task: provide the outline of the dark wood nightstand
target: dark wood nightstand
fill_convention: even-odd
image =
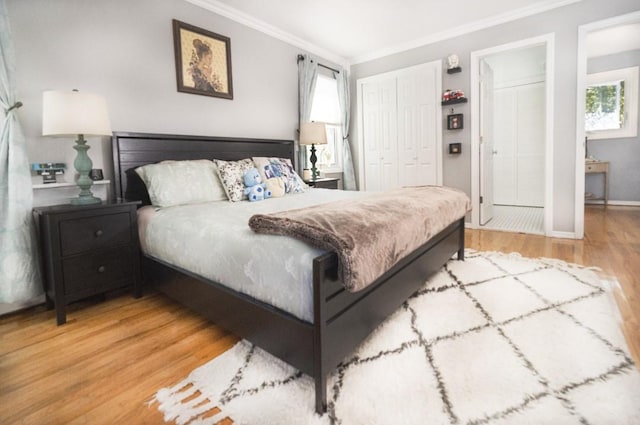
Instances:
[[[58,326],[66,322],[66,306],[74,301],[128,285],[133,285],[134,297],[141,297],[140,257],[137,226],[137,206],[140,202],[103,202],[102,204],[82,206],[60,205],[34,208],[34,213],[38,226],[43,266],[47,307],[52,308],[55,303]]]
[[[320,188],[333,189],[337,189],[338,187],[339,178],[318,178],[315,180],[304,180],[307,185],[311,187]]]

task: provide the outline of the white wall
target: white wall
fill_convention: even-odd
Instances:
[[[355,93],[355,80],[372,75],[439,59],[444,59],[453,52],[459,55],[462,72],[457,74],[443,74],[443,88],[461,89],[470,94],[469,60],[471,52],[549,33],[555,33],[555,51],[554,144],[554,183],[553,201],[554,207],[553,232],[574,232],[576,136],[576,104],[577,30],[579,25],[639,10],[638,0],[583,0],[583,1],[550,11],[465,35],[352,66],[352,92]],[[463,154],[454,156],[444,155],[444,184],[462,189],[471,194],[471,166],[469,120],[469,103],[463,106],[456,105],[456,113],[465,113],[465,128],[453,136],[445,133],[443,142],[445,146],[452,141],[461,141],[463,145]],[[360,155],[354,142],[354,157],[357,161]],[[353,140],[358,140],[354,124]],[[352,116],[356,116],[355,104],[352,108]]]
[[[66,162],[71,170],[75,153],[72,139],[54,139],[41,137],[42,91],[50,89],[70,90],[74,88],[106,96],[114,131],[126,131],[224,136],[293,139],[297,125],[297,54],[305,52],[300,49],[181,0],[6,0],[16,53],[17,96],[24,104],[19,113],[27,141],[30,162],[57,161]],[[230,100],[177,92],[172,29],[172,18],[230,37],[234,98]],[[94,168],[104,168],[106,178],[111,177],[111,156],[109,139],[89,139],[92,147],[89,153],[94,162]]]

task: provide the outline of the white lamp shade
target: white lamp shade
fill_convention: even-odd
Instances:
[[[103,97],[91,93],[72,91],[44,91],[43,96],[43,111],[42,136],[65,136],[72,135],[99,136],[112,134],[106,102]]]
[[[300,145],[323,144],[327,144],[326,127],[324,123],[320,122],[309,122],[305,123],[302,123],[300,131]]]

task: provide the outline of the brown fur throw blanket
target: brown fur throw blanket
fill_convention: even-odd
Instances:
[[[405,188],[373,194],[367,197],[348,201],[332,202],[311,207],[270,214],[257,214],[250,218],[249,225],[256,233],[283,235],[294,237],[317,247],[336,252],[339,260],[339,277],[348,291],[355,292],[368,286],[401,259],[425,243],[432,237],[455,221],[463,217],[470,208],[470,200],[464,193],[456,189],[436,186],[422,186]]]

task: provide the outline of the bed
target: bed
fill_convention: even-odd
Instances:
[[[315,382],[315,409],[320,414],[326,411],[326,388],[328,375],[376,327],[418,289],[430,275],[436,272],[456,253],[459,260],[464,260],[464,216],[450,224],[427,242],[402,259],[366,288],[357,292],[346,291],[338,277],[338,259],[335,253],[327,252],[312,259],[312,321],[304,320],[284,310],[237,291],[191,271],[148,256],[143,255],[143,275],[146,283],[222,327],[251,342],[285,361],[313,378]],[[150,203],[145,185],[134,170],[140,166],[167,160],[220,159],[230,161],[255,156],[287,158],[294,162],[294,142],[289,140],[252,139],[115,132],[112,139],[115,191],[115,197]]]

